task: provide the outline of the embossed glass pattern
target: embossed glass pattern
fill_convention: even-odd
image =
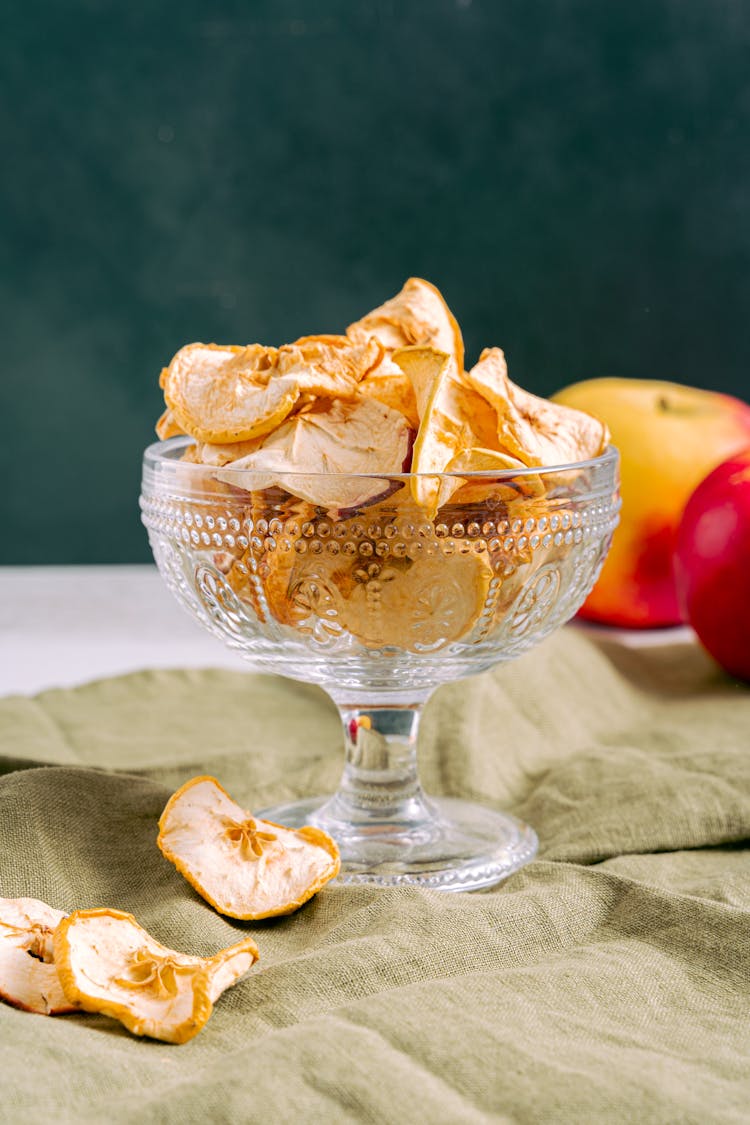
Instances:
[[[250,470],[223,471],[179,460],[190,440],[179,438],[149,447],[145,456],[141,506],[156,561],[176,599],[211,631],[262,669],[321,684],[341,707],[347,761],[339,793],[266,811],[263,815],[287,824],[316,823],[333,834],[342,849],[344,881],[409,882],[455,890],[489,885],[531,859],[537,844],[532,830],[512,818],[469,802],[427,799],[421,791],[416,770],[416,733],[420,706],[436,686],[516,657],[573,616],[596,580],[618,519],[617,454],[612,448],[593,461],[551,469],[461,475],[461,486],[431,521],[412,500],[409,475],[389,477],[282,475],[272,487]]]

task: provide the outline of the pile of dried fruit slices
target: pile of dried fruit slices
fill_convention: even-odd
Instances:
[[[242,487],[238,470],[254,470],[254,488],[270,487],[280,481],[296,496],[323,507],[345,509],[354,506],[346,482],[298,481],[296,487],[285,474],[417,474],[412,481],[413,498],[430,520],[462,484],[461,476],[440,480],[429,474],[499,471],[569,464],[598,456],[610,439],[606,426],[586,413],[540,399],[510,381],[503,352],[495,347],[484,350],[475,366],[465,370],[463,340],[458,324],[437,288],[422,279],[410,278],[398,294],[347,328],[345,335],[308,336],[283,346],[190,344],[180,349],[160,376],[166,408],[156,427],[161,439],[185,433],[195,439],[186,459],[218,468],[217,479]]]

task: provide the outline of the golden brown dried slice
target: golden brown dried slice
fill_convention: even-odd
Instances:
[[[86,1011],[98,1012],[118,1020],[132,1033],[172,1043],[183,1043],[197,1034],[211,1015],[215,1000],[249,970],[258,957],[257,947],[250,937],[207,958],[190,956],[165,947],[140,926],[132,915],[116,910],[95,909],[75,912],[61,922],[54,935],[54,951],[66,996]]]
[[[281,537],[258,557],[254,572],[255,588],[259,588],[262,613],[304,634],[313,634],[319,639],[348,633],[367,648],[395,647],[414,652],[437,649],[468,634],[483,610],[493,576],[487,550],[473,548],[464,553],[442,528],[439,533],[425,523],[424,516],[405,489],[368,509],[366,521],[358,515],[346,519],[322,520],[312,510],[295,518],[298,536],[306,523],[326,533],[322,540],[303,538],[308,550],[282,549]],[[447,521],[449,525],[466,518],[463,509]]]
[[[55,1015],[74,1011],[77,1006],[66,998],[54,961],[52,940],[55,928],[66,915],[38,900],[30,898],[8,899],[0,897],[0,998],[13,1006],[38,1014]]]
[[[218,443],[245,441],[271,431],[290,413],[299,395],[299,388],[293,379],[272,377],[278,349],[253,345],[246,347],[191,344],[180,349],[171,362],[163,381],[164,397],[175,424],[201,442]]]
[[[367,648],[394,646],[411,652],[434,651],[465,636],[472,628],[482,612],[493,575],[487,555],[455,553],[449,556],[437,553],[423,558],[393,558],[384,562],[362,561],[351,566],[348,574],[339,576],[340,588],[346,596],[344,625]],[[427,540],[421,544],[423,549],[433,547],[438,541]]]
[[[389,489],[389,482],[377,477],[404,473],[408,462],[412,432],[403,416],[376,400],[367,398],[350,402],[334,400],[302,414],[294,415],[269,436],[256,451],[229,464],[216,474],[218,479],[238,488],[262,489],[278,485],[294,495],[325,508],[348,509],[368,503]],[[250,484],[243,470],[254,470]]]
[[[363,397],[371,397],[402,414],[415,432],[419,425],[419,418],[414,390],[408,377],[390,356],[386,355],[377,367],[368,373],[359,385],[359,394]]]
[[[227,443],[203,443],[198,446],[198,461],[203,464],[220,467],[247,455],[259,448],[263,441],[263,436],[248,441]]]
[[[459,479],[425,475],[444,473],[455,457],[473,448],[492,448],[496,443],[494,411],[478,393],[465,384],[453,357],[430,348],[416,347],[394,352],[394,359],[409,377],[413,385],[421,420],[412,455],[412,474],[423,474],[412,477],[412,492],[415,500],[431,519],[463,482]]]
[[[347,335],[359,342],[374,336],[388,351],[412,345],[428,345],[454,356],[459,371],[463,369],[464,351],[460,328],[438,289],[430,283],[420,278],[409,278],[398,294],[347,328]]]
[[[588,414],[538,397],[520,388],[509,379],[504,354],[498,347],[483,350],[478,364],[466,374],[467,381],[497,413],[497,446],[499,450],[517,458],[528,466],[547,466],[562,465],[590,459],[602,453],[608,444],[609,434],[605,425]]]
[[[525,471],[526,467],[519,459],[494,450],[478,447],[472,447],[458,453],[449,463],[445,471],[460,473],[507,473],[516,470]]]
[[[520,498],[533,498],[544,496],[545,490],[541,477],[535,473],[529,473],[527,467],[518,459],[491,449],[474,447],[459,453],[447,464],[446,473],[467,474],[463,480],[458,480],[454,503],[481,503],[491,498],[511,504]],[[476,478],[470,474],[482,473]]]
[[[350,399],[357,395],[358,385],[368,372],[377,366],[383,357],[384,350],[377,340],[371,338],[361,343],[355,343],[346,336],[319,336],[302,338],[292,344],[284,345],[279,349],[276,366],[278,375],[293,377],[301,393],[328,398],[332,397]]]
[[[178,424],[170,408],[168,406],[158,420],[155,427],[157,435],[161,440],[166,440],[172,437],[181,435],[185,432],[182,427]]]
[[[338,874],[340,863],[338,848],[333,840],[321,830],[311,827],[294,830],[258,819],[234,802],[214,777],[199,776],[186,783],[170,798],[159,821],[158,846],[203,898],[224,915],[245,920],[263,918],[294,912],[327,882]]]

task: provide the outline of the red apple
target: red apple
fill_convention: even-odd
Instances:
[[[750,448],[724,462],[704,479],[689,499],[677,532],[674,562],[676,588],[684,615],[709,653],[732,675],[750,682]]]
[[[681,621],[673,577],[673,550],[677,526],[687,501],[702,479],[723,461],[750,446],[750,406],[731,396],[667,382],[619,378],[600,378],[577,383],[556,394],[553,399],[592,414],[608,424],[621,457],[621,519],[600,577],[581,611],[581,616],[604,623],[636,628],[672,625]]]

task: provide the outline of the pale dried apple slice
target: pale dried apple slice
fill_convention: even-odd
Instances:
[[[463,368],[464,352],[463,341],[459,325],[438,289],[430,283],[420,278],[409,278],[398,294],[347,328],[347,335],[358,342],[374,336],[388,352],[412,345],[428,345],[452,355],[459,371]]]
[[[253,452],[260,447],[264,439],[260,437],[246,441],[226,443],[203,443],[198,446],[198,461],[203,464],[211,466],[221,467]]]
[[[247,972],[258,958],[258,949],[250,937],[207,958],[194,957],[165,947],[140,926],[132,915],[117,910],[95,909],[74,912],[57,926],[54,938],[54,951],[65,993],[69,1000],[89,1012],[98,1012],[118,1020],[132,1033],[172,1043],[184,1043],[200,1031],[210,1016],[216,999]]]
[[[609,442],[609,432],[604,424],[586,413],[537,397],[514,384],[508,376],[504,354],[500,348],[484,349],[477,365],[466,374],[467,381],[497,413],[497,443],[499,450],[517,458],[528,466],[555,466],[587,460],[601,454]]]
[[[312,336],[301,338],[292,344],[284,345],[278,351],[276,369],[279,376],[293,378],[301,393],[317,397],[350,399],[356,397],[359,384],[369,371],[376,367],[383,357],[384,351],[376,339],[371,338],[361,343],[355,343],[346,336]]]
[[[28,898],[10,899],[0,898],[0,999],[20,1009],[44,1015],[58,1015],[76,1010],[76,1005],[65,996],[53,955],[53,935],[58,923],[67,916],[39,900]]]
[[[294,830],[258,819],[232,800],[215,778],[201,775],[187,782],[170,798],[159,821],[158,847],[203,898],[222,914],[244,920],[259,919],[293,912],[312,897],[327,882],[339,873],[340,859],[337,845],[325,832],[309,826]]]
[[[249,487],[243,470],[253,470],[251,489],[263,489],[277,485],[311,503],[330,509],[350,509],[369,503],[389,489],[391,484],[377,477],[401,474],[408,463],[412,432],[403,416],[374,399],[362,399],[352,402],[334,401],[289,419],[264,441],[256,451],[229,464],[216,474],[219,480],[238,488]]]
[[[182,427],[178,424],[170,408],[167,407],[156,423],[155,430],[160,440],[166,440],[172,437],[181,435],[185,432]]]
[[[414,389],[408,377],[390,356],[385,356],[379,365],[367,374],[359,385],[359,394],[363,397],[371,397],[402,414],[415,432],[419,425],[419,417]]]
[[[529,473],[528,468],[518,459],[494,450],[474,447],[466,450],[456,455],[447,466],[446,472],[453,474],[469,474],[456,482],[460,486],[455,492],[455,503],[480,503],[489,499],[501,500],[507,504],[513,504],[520,498],[532,499],[544,496],[546,491],[541,477],[535,473]],[[470,474],[479,473],[484,475],[474,478]],[[497,478],[492,480],[492,474],[497,474]],[[483,474],[490,474],[489,479]]]
[[[271,431],[291,412],[300,393],[294,380],[273,376],[278,349],[253,345],[246,347],[191,344],[180,349],[171,362],[163,381],[164,397],[175,423],[199,441],[213,443],[246,441]]]
[[[515,470],[524,470],[528,468],[519,459],[497,451],[480,447],[472,447],[458,453],[449,463],[446,469],[447,472],[461,472],[504,473]]]
[[[460,478],[441,478],[435,474],[444,473],[452,460],[459,454],[473,448],[492,448],[496,440],[494,411],[477,392],[465,384],[452,356],[431,348],[415,347],[394,352],[394,359],[409,377],[413,385],[421,421],[412,456],[412,486],[414,499],[431,519],[461,485]]]

